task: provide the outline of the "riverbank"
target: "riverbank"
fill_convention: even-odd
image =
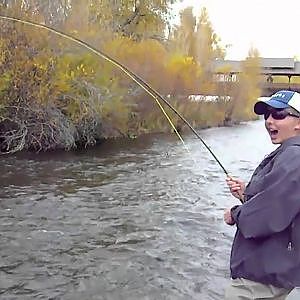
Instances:
[[[176,133],[169,124],[169,129],[163,131],[155,130],[151,132],[144,131],[139,133],[140,134],[132,133],[127,135],[121,134],[114,130],[114,137],[101,137],[103,130],[103,126],[97,124],[90,134],[85,136],[79,132],[76,131],[76,127],[70,124],[66,127],[64,124],[65,133],[57,130],[57,125],[53,125],[56,127],[47,127],[47,132],[43,129],[46,124],[41,124],[39,140],[34,135],[39,133],[36,123],[34,126],[35,133],[23,126],[19,126],[19,130],[14,129],[16,133],[12,134],[12,128],[16,128],[14,124],[17,122],[21,124],[24,120],[15,121],[10,123],[0,122],[0,154],[11,154],[23,151],[38,152],[45,152],[62,151],[60,150],[68,151],[77,149],[80,150],[97,146],[117,140],[121,140],[123,141],[135,139],[137,138],[142,139],[150,135],[172,133]],[[240,123],[250,121],[227,121],[225,122],[208,125],[204,125],[195,127],[196,131],[219,127],[230,127],[239,125]],[[180,121],[176,127],[179,134],[188,134],[192,131],[187,125]],[[57,124],[56,120],[52,120],[53,124]],[[68,135],[66,132],[68,126]]]

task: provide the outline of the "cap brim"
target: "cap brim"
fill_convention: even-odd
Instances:
[[[254,111],[257,115],[261,115],[265,113],[269,107],[272,107],[277,109],[281,109],[288,108],[289,106],[288,104],[272,99],[270,99],[266,101],[258,101],[254,106]]]

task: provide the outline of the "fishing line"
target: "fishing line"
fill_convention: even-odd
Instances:
[[[137,75],[130,70],[125,66],[101,51],[97,49],[85,42],[77,38],[45,25],[30,21],[23,20],[18,18],[1,15],[0,14],[0,18],[4,20],[22,23],[28,25],[47,30],[57,35],[70,40],[88,49],[92,52],[99,56],[108,61],[120,69],[134,81],[153,98],[159,107],[171,126],[174,131],[182,143],[186,150],[190,153],[190,152],[180,134],[161,104],[159,100],[166,104],[180,119],[186,124],[202,143],[222,169],[225,174],[229,176],[227,171],[220,161],[206,143],[200,136],[197,132],[185,118],[165,99],[154,89],[142,79]]]

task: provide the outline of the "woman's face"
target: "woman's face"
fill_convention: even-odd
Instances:
[[[284,110],[280,110],[272,109],[267,113],[265,115],[265,126],[270,136],[271,140],[273,144],[280,144],[284,142],[286,140],[294,136],[300,135],[300,118],[293,115],[287,115],[282,119],[278,119],[276,113],[280,111],[280,113]],[[273,111],[273,116],[272,114]]]

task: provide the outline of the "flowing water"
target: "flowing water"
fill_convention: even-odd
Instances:
[[[222,299],[224,290],[229,280],[229,257],[234,228],[223,224],[223,209],[238,203],[228,192],[224,173],[198,139],[191,135],[184,136],[189,152],[177,140],[175,135],[153,135],[130,141],[122,140],[106,143],[89,150],[82,151],[33,154],[20,154],[0,159],[0,299],[11,300],[44,299],[88,300],[101,299],[109,300],[162,299]],[[262,158],[274,149],[265,133],[262,121],[254,121],[234,127],[209,129],[200,131],[201,135],[214,151],[230,174],[248,180],[253,170]]]

